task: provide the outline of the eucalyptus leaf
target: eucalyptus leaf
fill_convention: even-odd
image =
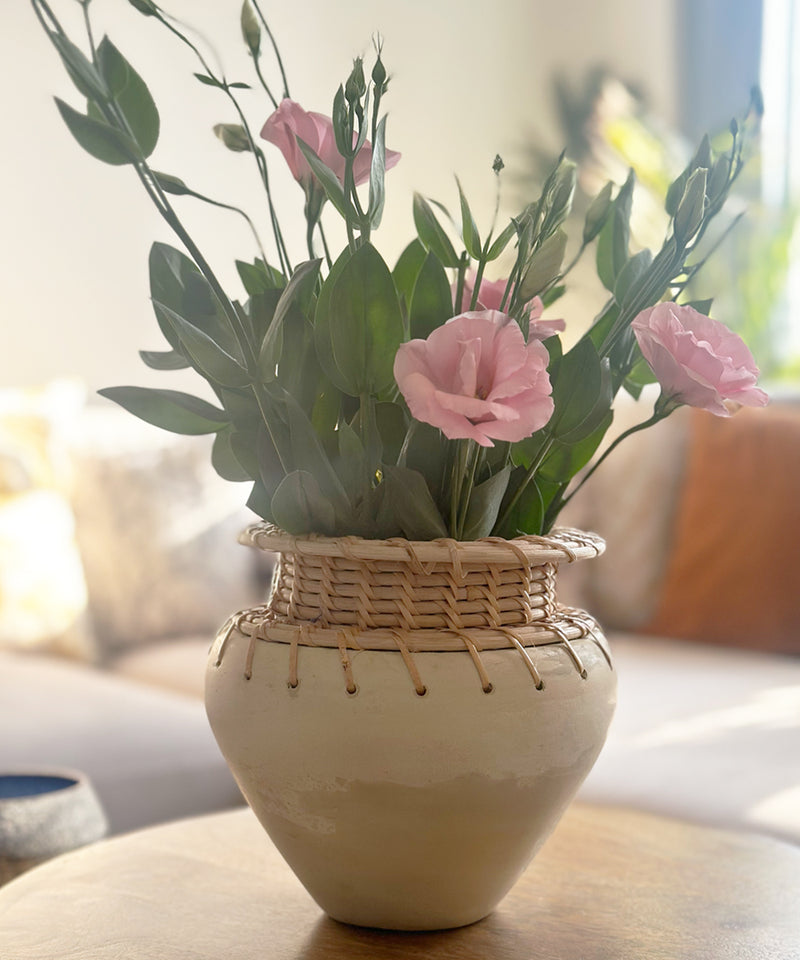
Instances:
[[[119,386],[98,390],[100,395],[118,404],[138,418],[172,432],[187,435],[198,435],[214,433],[223,428],[228,421],[226,413],[201,399],[178,391],[129,386]]]

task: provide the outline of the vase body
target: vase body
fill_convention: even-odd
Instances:
[[[587,615],[557,606],[554,575],[559,563],[597,554],[602,544],[584,535],[472,544],[339,541],[312,538],[295,541],[263,526],[251,529],[250,540],[280,552],[270,603],[235,616],[218,635],[208,663],[206,706],[216,739],[248,803],[312,897],[334,919],[365,926],[412,930],[449,928],[481,920],[502,899],[555,826],[599,754],[614,710],[616,681],[605,640]]]

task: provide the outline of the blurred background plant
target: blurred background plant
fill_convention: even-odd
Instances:
[[[798,222],[797,206],[768,204],[762,198],[762,169],[759,152],[754,150],[725,207],[697,255],[703,257],[713,251],[701,274],[687,286],[688,299],[702,301],[714,294],[713,314],[743,337],[757,357],[763,377],[776,384],[800,380],[800,348],[792,343],[790,319],[785,301],[793,244]],[[662,202],[670,185],[691,160],[694,144],[650,110],[639,88],[602,67],[594,67],[576,82],[559,73],[553,79],[552,98],[563,144],[577,164],[577,183],[572,216],[582,218],[589,203],[608,180],[623,183],[631,167],[636,170],[631,226],[634,240],[644,248],[658,244],[669,221]],[[527,164],[521,163],[516,185],[523,194],[545,178],[557,155],[535,135],[520,147]],[[711,136],[712,148],[721,150],[731,134],[727,128]],[[759,95],[755,92],[752,110],[761,111]]]

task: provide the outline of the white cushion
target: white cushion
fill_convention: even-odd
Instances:
[[[606,746],[579,794],[584,801],[621,804],[704,823],[762,831],[800,843],[800,658],[634,636],[612,635],[610,639],[618,673],[619,693],[618,706]]]

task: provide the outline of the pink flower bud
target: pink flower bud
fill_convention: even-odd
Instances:
[[[536,339],[543,340],[565,330],[565,323],[563,319],[539,320],[544,308],[540,297],[535,297],[527,306],[530,314],[529,339]],[[507,280],[488,281],[484,279],[481,283],[477,308],[483,310],[502,310],[501,305],[507,284]],[[465,277],[461,304],[460,309],[467,312],[470,308],[474,289],[474,277]]]
[[[261,137],[277,146],[282,152],[292,174],[308,193],[314,181],[310,166],[303,155],[297,142],[297,138],[303,140],[336,175],[340,183],[344,183],[345,159],[338,151],[331,118],[315,112],[307,112],[297,103],[289,99],[284,99],[276,110],[267,120],[261,132]],[[354,159],[354,179],[356,187],[369,179],[372,154],[372,146],[367,140]],[[401,155],[397,152],[386,149],[386,170],[396,165]]]

